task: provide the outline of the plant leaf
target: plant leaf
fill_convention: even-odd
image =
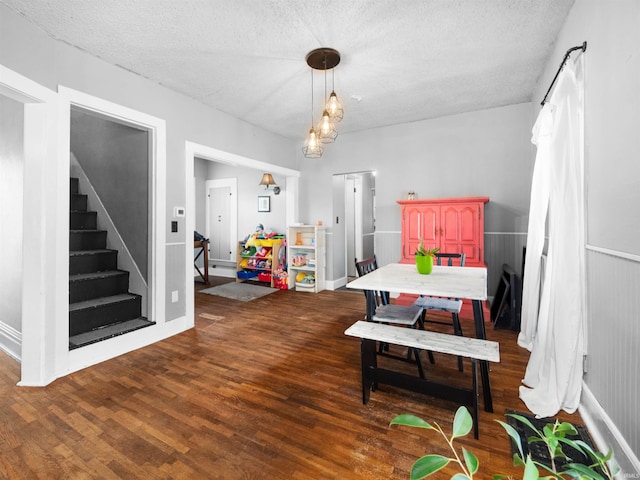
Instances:
[[[413,464],[410,476],[411,480],[418,480],[429,476],[445,467],[452,459],[439,455],[428,455],[419,459]]]
[[[526,460],[524,473],[523,480],[538,480],[539,476],[539,473],[533,461],[529,455]]]
[[[453,475],[450,480],[472,480],[468,476],[461,473],[456,473],[458,474]]]
[[[473,425],[473,421],[471,415],[466,407],[462,406],[457,409],[454,419],[452,434],[452,439],[464,436],[468,434],[471,430]]]
[[[514,452],[513,457],[514,466],[525,466],[525,462],[523,459],[523,457],[516,453],[515,454]]]
[[[463,454],[464,460],[468,470],[471,475],[475,474],[478,470],[479,466],[479,462],[476,456],[471,452],[462,447]]]
[[[556,434],[565,436],[568,435],[578,435],[578,431],[577,430],[571,423],[567,422],[563,422],[559,424],[558,424],[555,430]]]
[[[402,425],[430,429],[435,429],[434,427],[422,419],[414,415],[406,414],[402,414],[395,417],[390,423],[390,425]]]
[[[562,472],[573,476],[574,471],[575,473],[575,478],[578,478],[592,480],[605,480],[602,476],[594,470],[582,464],[571,463],[565,465]]]
[[[542,437],[542,433],[530,422],[527,418],[517,414],[507,414],[507,416],[514,418],[520,422],[526,425],[534,431],[538,436]]]
[[[520,457],[524,457],[520,435],[518,433],[512,426],[506,423],[499,420],[496,420],[505,430],[517,446]]]

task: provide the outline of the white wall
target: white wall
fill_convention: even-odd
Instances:
[[[0,295],[0,344],[17,358],[21,356],[14,339],[22,330],[21,316],[22,312],[21,304],[22,300],[23,250],[22,246],[23,234],[23,167],[24,163],[23,148],[23,139],[24,105],[0,94],[0,216],[2,223],[0,238]]]
[[[273,174],[274,181],[282,188],[280,195],[275,195],[273,190],[265,190],[264,186],[258,185],[264,172],[253,168],[227,165],[216,162],[209,162],[208,179],[236,178],[238,189],[238,236],[237,241],[256,231],[257,224],[261,224],[266,228],[281,234],[286,234],[286,210],[284,190],[285,190],[285,176]],[[258,196],[270,196],[270,212],[258,212]]]
[[[186,206],[185,152],[188,141],[270,164],[288,166],[295,163],[294,145],[291,141],[207,107],[201,103],[176,93],[120,68],[106,63],[64,43],[55,41],[27,20],[0,3],[0,45],[11,45],[11,48],[0,48],[0,65],[55,92],[62,86],[166,121],[166,186],[166,203],[157,207],[169,228],[173,219],[173,206]],[[63,168],[54,168],[65,154],[46,144],[50,157],[45,170],[54,169],[41,189],[46,190],[47,200],[42,204],[53,211],[47,218],[47,247],[59,253],[54,256],[48,255],[40,270],[45,292],[57,292],[51,298],[54,305],[47,304],[47,322],[55,330],[47,333],[43,328],[33,329],[33,336],[39,336],[38,340],[47,344],[64,345],[68,332],[62,328],[68,307],[61,303],[66,277],[60,273],[68,269],[68,257],[64,263],[60,258],[61,247],[68,243],[68,228],[59,219],[68,217],[68,172]],[[168,227],[158,249],[159,260],[166,268],[166,290],[158,292],[164,302],[165,320],[186,319],[188,305],[185,301],[191,280],[186,278],[187,267],[185,263],[187,247],[191,248],[192,232],[186,232],[186,218],[178,218],[178,232],[173,234]],[[36,361],[36,365],[44,365],[52,371],[29,384],[51,381],[55,376],[68,373],[68,364],[57,357],[63,353],[59,353],[53,361]],[[167,334],[177,333],[180,321],[167,326]],[[38,324],[43,320],[44,311],[31,319]],[[170,292],[178,293],[179,302],[172,304]],[[127,337],[138,337],[135,332]],[[100,352],[106,357],[110,352]],[[107,345],[104,350],[113,349]]]
[[[636,475],[640,472],[640,352],[640,239],[640,215],[636,212],[640,202],[640,163],[637,158],[640,147],[640,39],[640,3],[636,0],[577,0],[574,5],[559,36],[534,95],[533,116],[537,115],[540,103],[566,50],[587,40],[585,59],[585,143],[587,248],[588,354],[581,413],[588,420],[591,433],[602,443],[601,448],[612,445],[625,474]]]
[[[376,170],[376,253],[382,261],[397,261],[400,257],[400,208],[396,201],[407,197],[407,191],[414,190],[418,198],[485,196],[491,197],[485,211],[485,227],[487,232],[501,236],[526,230],[532,168],[530,139],[531,133],[531,105],[526,103],[342,135],[326,149],[321,159],[307,159],[299,155],[298,168],[301,172],[300,196],[301,200],[301,220],[312,224],[321,219],[328,228],[328,250],[345,248],[338,242],[332,246],[336,215],[329,200],[332,189],[332,174]],[[499,258],[492,262],[488,251],[485,258],[489,265],[490,295],[494,277],[499,277],[503,259]],[[328,275],[345,269],[340,265],[332,265],[327,269]],[[506,235],[506,242],[520,241],[516,235]],[[333,253],[336,262],[344,261],[344,254]],[[517,261],[514,257],[507,262],[517,269]],[[496,241],[490,244],[504,244]]]

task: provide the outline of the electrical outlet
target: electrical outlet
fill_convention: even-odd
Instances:
[[[179,301],[179,292],[177,291],[172,291],[171,293],[171,297],[172,303],[175,303]]]

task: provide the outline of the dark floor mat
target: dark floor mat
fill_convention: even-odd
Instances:
[[[541,442],[537,442],[533,444],[528,443],[527,438],[533,435],[534,432],[526,425],[507,415],[507,423],[517,431],[520,437],[525,458],[530,452],[533,460],[551,468],[551,458],[545,444]],[[568,446],[563,446],[563,452],[572,460],[567,460],[563,458],[556,458],[555,463],[558,470],[566,463],[581,463],[589,465],[591,461],[578,451]],[[543,418],[539,419],[529,414],[511,410],[506,410],[506,414],[516,414],[526,418],[540,431],[549,423],[555,423],[556,418]],[[574,440],[581,440],[591,447],[595,451],[597,451],[590,437],[586,428],[582,425],[573,424],[579,435],[567,436],[567,438]],[[512,453],[517,453],[517,446],[511,441]]]

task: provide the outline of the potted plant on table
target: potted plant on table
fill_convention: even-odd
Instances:
[[[421,274],[430,274],[432,270],[434,256],[439,250],[438,246],[432,249],[425,249],[422,237],[418,246],[415,253],[417,271]]]

